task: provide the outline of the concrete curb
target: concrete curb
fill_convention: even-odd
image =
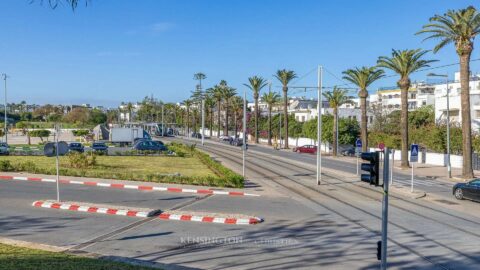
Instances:
[[[245,218],[218,217],[210,216],[193,215],[181,214],[174,214],[166,212],[159,215],[158,218],[163,219],[169,220],[190,221],[212,223],[228,224],[235,225],[250,225],[257,224],[263,222],[263,219],[257,217]]]
[[[209,189],[192,189],[158,186],[134,185],[126,184],[110,183],[87,181],[65,180],[60,179],[60,183],[65,184],[85,185],[90,186],[104,187],[109,188],[126,189],[130,189],[152,191],[162,191],[178,193],[188,193],[208,195],[208,194],[215,195],[242,196],[255,196],[257,197],[261,195],[234,191],[213,190]],[[14,180],[27,181],[46,182],[55,183],[56,179],[43,178],[31,177],[26,177],[12,176],[0,175],[0,180]]]
[[[425,197],[426,197],[427,194],[423,191],[414,190],[413,194],[412,192],[411,194],[410,190],[405,190],[404,188],[395,186],[390,186],[390,192],[394,194],[404,196],[409,197],[413,199],[419,199]]]
[[[31,206],[45,208],[50,208],[66,210],[84,212],[95,213],[99,213],[113,215],[118,215],[136,217],[149,217],[155,215],[159,210],[141,211],[125,209],[118,209],[102,207],[97,207],[93,205],[89,205],[85,204],[83,205],[80,203],[64,203],[60,202],[60,203],[53,201],[35,201]]]

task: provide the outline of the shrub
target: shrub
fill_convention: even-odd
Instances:
[[[76,152],[70,152],[67,156],[70,168],[71,167],[72,168],[85,169],[90,167],[94,167],[96,164],[96,154],[92,153],[87,155],[88,154]]]
[[[43,142],[43,138],[47,137],[47,138],[49,137],[51,132],[49,130],[41,129],[39,130],[33,130],[28,132],[31,137],[39,137],[42,142]]]
[[[82,130],[72,130],[73,135],[76,136],[80,137],[81,136],[85,136],[91,133],[89,132],[91,131],[84,129]]]
[[[0,163],[0,171],[13,171],[14,169],[14,168],[11,164],[9,160],[1,160]]]

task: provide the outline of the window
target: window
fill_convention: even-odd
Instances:
[[[426,105],[426,101],[422,101],[422,106],[425,106]]]
[[[305,116],[302,116],[302,118],[301,122],[304,122],[305,120]]]
[[[475,117],[476,119],[480,119],[480,110],[475,110]]]

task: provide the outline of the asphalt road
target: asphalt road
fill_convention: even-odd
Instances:
[[[272,154],[251,147],[247,159],[248,192],[260,190],[266,194],[260,197],[243,197],[211,196],[104,188],[88,186],[61,185],[62,199],[152,208],[166,210],[178,207],[182,210],[205,212],[241,213],[263,217],[266,221],[258,225],[240,226],[137,218],[34,208],[30,206],[34,200],[55,198],[55,184],[17,181],[0,181],[0,236],[4,237],[65,247],[110,256],[155,262],[167,269],[376,269],[380,266],[376,258],[376,243],[380,238],[381,193],[350,178],[340,178],[324,174],[322,187],[315,186],[313,173],[298,165],[298,160],[279,159]],[[477,269],[480,264],[480,235],[477,231],[480,221],[480,213],[468,205],[443,205],[426,200],[413,200],[394,196],[391,200],[389,234],[389,269]],[[241,152],[235,147],[217,144],[207,144],[203,149],[234,170],[241,171]],[[312,157],[294,155],[306,161]]]

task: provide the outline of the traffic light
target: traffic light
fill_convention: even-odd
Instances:
[[[362,163],[361,166],[361,170],[366,171],[369,173],[367,174],[361,174],[361,181],[367,182],[371,184],[372,185],[379,186],[379,152],[363,152],[365,153],[361,153],[361,159],[364,160],[369,161],[369,163]]]
[[[382,241],[378,241],[377,244],[377,260],[381,260],[381,253],[382,245]]]

